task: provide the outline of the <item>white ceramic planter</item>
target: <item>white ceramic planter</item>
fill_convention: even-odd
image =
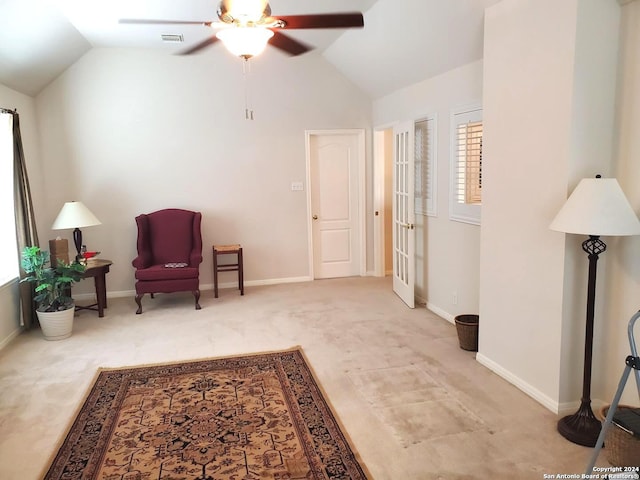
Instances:
[[[72,332],[75,309],[73,305],[72,307],[66,310],[53,312],[43,312],[37,311],[38,319],[44,336],[46,340],[61,340],[70,337]]]

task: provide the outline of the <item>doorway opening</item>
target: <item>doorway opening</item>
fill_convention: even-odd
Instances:
[[[374,275],[379,276],[388,276],[393,274],[393,126],[377,129],[374,132],[374,265]]]

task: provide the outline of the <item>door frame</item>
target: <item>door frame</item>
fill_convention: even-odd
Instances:
[[[366,148],[365,137],[365,129],[329,129],[325,130],[305,130],[305,143],[307,198],[307,222],[309,275],[311,279],[315,279],[314,268],[314,258],[313,233],[311,201],[311,160],[310,145],[312,136],[335,135],[357,135],[358,148],[359,152],[357,162],[357,172],[355,172],[358,182],[358,225],[360,236],[359,246],[360,252],[360,256],[359,260],[360,266],[360,276],[366,276],[366,220],[365,216],[366,208],[365,169]]]
[[[373,231],[373,270],[374,276],[383,277],[386,275],[385,268],[385,253],[387,246],[385,240],[385,213],[384,209],[385,205],[385,186],[385,146],[384,135],[387,130],[391,130],[400,122],[393,122],[386,124],[374,127],[373,134],[373,208],[374,212]],[[375,215],[376,210],[379,214]]]

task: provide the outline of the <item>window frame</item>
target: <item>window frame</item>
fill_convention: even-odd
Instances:
[[[474,103],[451,110],[450,127],[450,192],[449,199],[450,207],[449,216],[450,220],[465,223],[476,225],[481,225],[481,203],[477,204],[461,203],[458,202],[459,187],[458,176],[457,174],[459,165],[458,148],[458,126],[472,122],[481,122],[484,130],[483,110],[481,103]]]
[[[13,225],[13,228],[6,228],[2,230],[0,242],[1,251],[0,260],[0,287],[15,281],[19,276],[19,267],[15,226],[14,187],[13,124],[14,119],[11,113],[0,112],[0,116],[3,120],[0,126],[3,130],[8,127],[1,135],[7,135],[0,143],[0,180],[0,210],[0,220],[7,225]],[[8,118],[5,126],[4,122],[4,116]]]

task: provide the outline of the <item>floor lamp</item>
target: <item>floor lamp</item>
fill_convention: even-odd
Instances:
[[[588,256],[589,261],[583,377],[583,389],[580,407],[576,413],[563,417],[558,421],[557,430],[567,439],[578,444],[591,447],[595,446],[602,424],[595,416],[591,408],[591,400],[590,396],[592,363],[594,313],[597,263],[598,258],[606,249],[606,245],[599,236],[624,236],[640,234],[640,222],[623,193],[616,179],[612,178],[604,179],[599,175],[594,178],[582,179],[551,224],[550,229],[573,234],[580,234],[590,236],[582,244],[582,249]]]

